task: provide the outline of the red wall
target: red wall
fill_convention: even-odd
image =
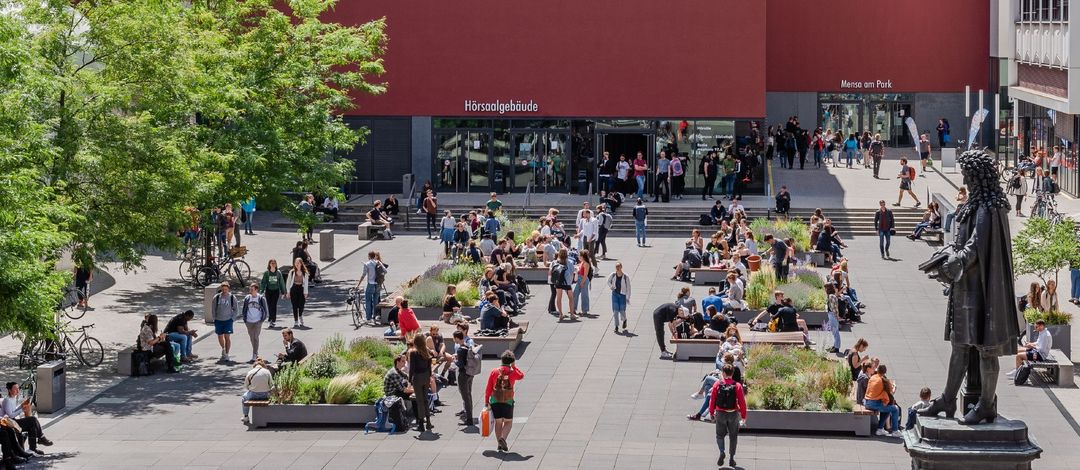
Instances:
[[[832,91],[873,92],[962,92],[965,85],[972,85],[972,89],[985,88],[989,78],[989,2],[982,0],[837,0],[818,1],[797,0],[767,0],[767,91],[827,92]],[[892,88],[884,90],[841,89],[841,80],[860,81],[892,80]]]
[[[540,107],[537,113],[506,113],[507,117],[547,116],[586,117],[762,117],[765,113],[765,2],[760,0],[685,0],[677,3],[651,0],[553,0],[509,3],[503,0],[341,0],[328,19],[352,25],[383,16],[387,17],[389,42],[385,63],[388,92],[378,97],[359,95],[354,99],[359,107],[346,113],[377,116],[406,115],[457,116],[499,114],[495,113],[465,113],[464,100],[532,100]]]

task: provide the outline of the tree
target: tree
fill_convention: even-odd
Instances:
[[[137,267],[149,250],[178,247],[176,233],[187,220],[184,206],[205,207],[257,197],[270,202],[284,191],[323,190],[341,185],[351,173],[351,163],[336,155],[353,147],[365,134],[345,126],[339,114],[353,107],[349,92],[382,93],[384,86],[367,79],[383,72],[381,57],[386,43],[382,19],[352,28],[319,20],[336,2],[332,0],[272,0],[165,2],[154,0],[0,0],[0,14],[6,29],[1,62],[18,61],[0,73],[8,73],[4,107],[19,106],[6,120],[8,145],[0,141],[0,152],[18,145],[16,156],[3,155],[3,177],[19,181],[2,190],[20,192],[0,203],[0,208],[38,213],[10,217],[21,222],[27,217],[50,227],[26,226],[49,241],[19,240],[45,261],[55,258],[56,244],[69,245],[76,259],[90,265],[101,259],[120,261],[125,268]],[[22,209],[16,204],[33,201]]]
[[[1052,277],[1056,281],[1059,269],[1070,264],[1080,264],[1080,240],[1078,240],[1076,221],[1066,218],[1056,224],[1045,218],[1031,217],[1016,236],[1013,243],[1014,270],[1017,275],[1031,274],[1037,276],[1044,284]]]

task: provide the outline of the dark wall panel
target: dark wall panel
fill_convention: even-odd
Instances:
[[[367,127],[370,131],[365,142],[357,145],[346,157],[356,162],[353,182],[346,187],[349,194],[378,194],[391,192],[400,193],[402,189],[402,176],[412,171],[411,146],[411,126],[409,118],[375,118],[345,117],[346,123],[352,128]]]

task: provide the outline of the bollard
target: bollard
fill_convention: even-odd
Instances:
[[[324,229],[319,231],[319,252],[321,261],[331,261],[335,259],[334,252],[334,229]]]
[[[215,283],[215,285],[204,287],[204,320],[206,324],[211,325],[214,323],[213,312],[213,298],[218,293],[219,285]]]

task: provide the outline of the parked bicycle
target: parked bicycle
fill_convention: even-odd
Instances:
[[[241,246],[229,250],[229,255],[216,262],[214,256],[208,257],[208,262],[198,268],[194,276],[194,283],[200,287],[205,287],[219,282],[223,279],[243,287],[251,278],[251,267],[243,258],[247,252],[246,247]]]
[[[1057,210],[1056,200],[1046,193],[1040,192],[1036,195],[1035,201],[1031,208],[1031,212],[1032,216],[1039,217],[1047,219],[1053,223],[1058,223],[1062,221],[1065,216]]]
[[[361,289],[356,287],[348,288],[346,299],[346,309],[352,320],[354,327],[359,328],[365,320],[364,313],[364,300],[367,289]],[[390,296],[384,285],[380,287],[379,303],[384,301]],[[372,313],[372,317],[375,318],[379,315],[377,311]]]
[[[57,330],[55,338],[35,339],[29,338],[24,341],[20,358],[20,365],[26,364],[31,367],[38,364],[67,357],[73,355],[86,367],[96,367],[104,361],[104,349],[101,342],[88,334],[88,330],[93,328],[94,324],[81,326],[77,329],[67,330],[62,327]],[[73,333],[80,333],[73,337]]]

